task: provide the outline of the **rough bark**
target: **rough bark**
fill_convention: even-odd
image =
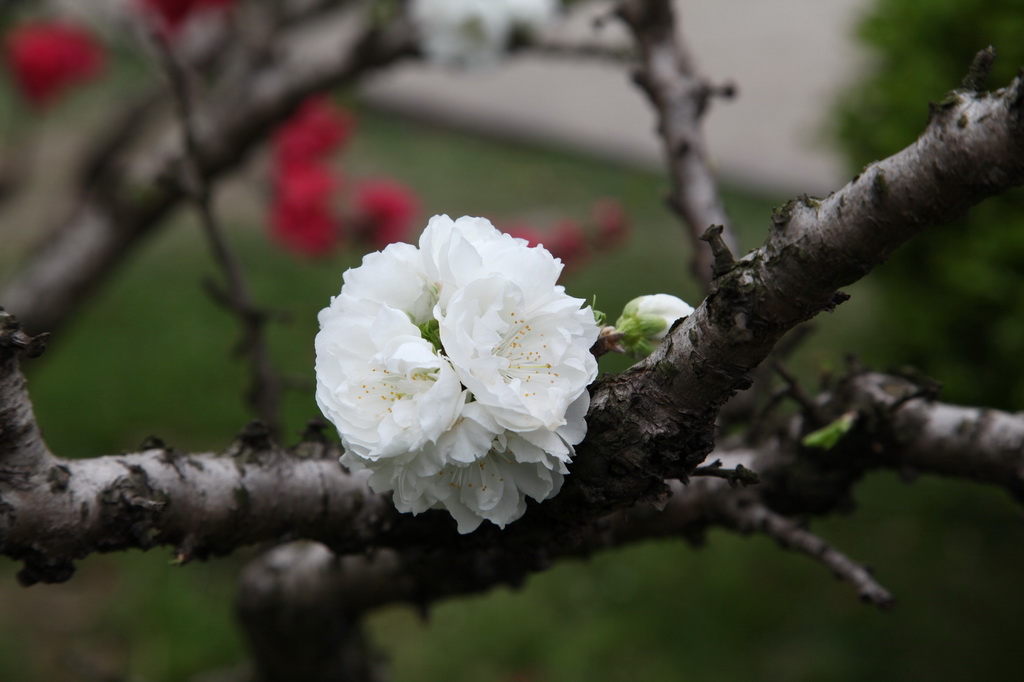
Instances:
[[[605,378],[595,385],[588,421],[588,438],[565,489],[550,507],[574,506],[607,510],[662,493],[662,479],[684,475],[711,450],[716,411],[732,394],[748,386],[750,373],[791,328],[821,312],[830,310],[846,298],[838,288],[854,282],[883,261],[899,246],[928,226],[966,210],[971,205],[1024,181],[1024,127],[1021,120],[1023,84],[1018,78],[1009,87],[994,93],[954,92],[934,111],[927,129],[914,144],[886,160],[871,165],[846,186],[823,200],[805,198],[793,201],[776,213],[767,242],[720,274],[709,297],[665,339],[650,357],[627,372]]]

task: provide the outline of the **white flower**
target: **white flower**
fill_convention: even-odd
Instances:
[[[404,311],[415,325],[420,325],[432,319],[432,311],[437,298],[437,293],[428,280],[428,275],[424,269],[420,251],[414,245],[398,242],[388,245],[383,251],[371,253],[365,256],[360,267],[347,270],[343,276],[343,284],[340,294],[332,299],[329,308],[322,311],[319,316],[321,327],[334,315],[343,312],[360,312],[374,316],[380,308],[385,306]]]
[[[656,294],[637,297],[626,304],[620,317],[615,325],[616,329],[623,334],[621,345],[634,355],[645,356],[652,352],[655,344],[666,336],[673,323],[680,318],[693,314],[694,308],[677,297],[666,294]]]
[[[321,315],[321,331],[316,338],[317,402],[325,416],[338,428],[345,450],[369,461],[399,455],[434,442],[453,425],[466,395],[450,363],[442,357],[403,311],[383,306],[374,316],[356,312]]]
[[[515,30],[537,31],[556,16],[558,9],[557,0],[412,0],[409,7],[410,15],[418,30],[421,49],[431,61],[449,66],[476,67],[492,66],[498,62],[506,49]]]
[[[568,297],[560,287],[552,287],[544,295],[531,298],[519,283],[498,275],[470,282],[455,293],[440,324],[441,341],[461,380],[477,401],[486,406],[502,428],[521,432],[541,429],[554,430],[565,424],[565,415],[569,405],[577,399],[597,374],[596,360],[590,351],[598,332],[591,310],[579,308],[582,301]]]
[[[450,66],[486,66],[496,64],[505,48],[512,26],[503,0],[412,0],[409,11],[418,31],[421,49],[431,61]]]
[[[338,429],[346,452],[341,461],[353,470],[370,469],[369,485],[378,492],[391,491],[399,511],[418,513],[430,508],[446,508],[458,522],[460,533],[470,532],[486,519],[501,527],[524,514],[527,496],[541,501],[558,493],[574,450],[586,433],[587,387],[597,375],[597,364],[590,350],[599,333],[592,311],[555,284],[563,266],[549,252],[503,234],[483,218],[432,217],[417,247],[397,243],[364,258],[362,265],[345,273],[343,289],[319,315],[321,330],[316,339],[317,402]]]

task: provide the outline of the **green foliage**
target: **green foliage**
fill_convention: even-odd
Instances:
[[[855,422],[857,414],[856,412],[848,412],[829,424],[817,430],[806,435],[801,442],[805,447],[829,450],[833,448],[852,427]]]
[[[911,364],[944,382],[943,399],[1017,409],[1024,403],[1024,367],[1021,351],[1024,346],[1024,207],[1024,193],[1018,190],[987,201],[964,217],[931,231],[897,254],[875,274],[881,307],[878,323],[884,330],[885,345],[875,350],[872,362]],[[837,134],[854,170],[897,151],[912,142],[927,123],[927,101],[938,102],[962,81],[976,52],[992,44],[998,53],[988,87],[1006,86],[1024,62],[1024,0],[879,0],[859,28],[859,36],[876,59],[863,78],[842,98],[838,109]]]

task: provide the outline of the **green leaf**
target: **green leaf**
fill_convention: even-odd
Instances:
[[[856,420],[857,412],[851,411],[844,414],[834,421],[827,425],[806,435],[801,442],[803,446],[827,450],[831,450],[852,427]]]

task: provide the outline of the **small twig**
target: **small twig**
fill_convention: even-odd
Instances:
[[[733,268],[735,264],[735,259],[727,243],[723,237],[724,226],[720,225],[710,225],[699,238],[699,240],[707,243],[711,249],[714,260],[712,267],[712,276],[716,279]]]
[[[856,562],[820,537],[800,526],[792,520],[773,511],[760,502],[746,499],[742,504],[734,497],[722,499],[723,503],[717,507],[731,526],[741,532],[748,533],[755,532],[762,533],[776,540],[781,547],[807,555],[832,570],[836,577],[849,583],[856,588],[862,601],[872,604],[883,610],[888,609],[895,605],[895,599],[890,592],[877,582],[866,567]]]
[[[819,407],[803,388],[796,377],[790,372],[785,367],[781,362],[776,361],[772,363],[774,369],[783,379],[786,383],[788,388],[787,392],[790,397],[800,405],[804,414],[812,423],[816,427],[823,425],[827,421],[823,415]]]
[[[204,233],[211,248],[212,254],[227,280],[227,292],[222,291],[215,298],[234,312],[241,322],[243,336],[239,345],[251,359],[251,387],[247,396],[248,403],[273,434],[278,433],[281,382],[274,369],[264,334],[266,314],[255,306],[241,264],[229,247],[212,209],[211,188],[205,173],[202,152],[196,135],[192,102],[187,81],[187,75],[163,37],[154,33],[152,35],[162,66],[170,81],[184,138],[185,155],[181,181],[196,207]]]
[[[994,47],[990,45],[977,53],[974,58],[966,74],[961,83],[961,88],[975,92],[980,92],[984,91],[996,54]]]
[[[591,349],[591,353],[598,358],[607,353],[612,352],[623,354],[627,353],[626,349],[622,346],[620,342],[623,337],[623,333],[619,331],[613,326],[604,326],[601,330],[598,338]]]
[[[24,352],[26,357],[33,358],[40,356],[45,350],[49,334],[45,333],[32,336],[25,333],[15,317],[0,307],[0,349],[10,348],[18,352]]]
[[[740,464],[733,468],[723,468],[721,460],[716,460],[710,464],[699,466],[690,473],[690,477],[711,477],[725,479],[733,489],[739,484],[744,486],[755,485],[760,481],[758,474],[754,471]]]

